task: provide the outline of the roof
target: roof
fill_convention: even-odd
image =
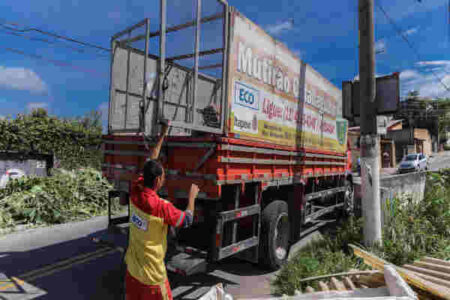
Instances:
[[[391,127],[398,124],[398,123],[402,123],[403,120],[399,119],[401,120],[393,120],[389,121],[388,125],[387,126],[388,131],[390,128]]]

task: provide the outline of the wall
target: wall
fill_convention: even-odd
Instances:
[[[398,175],[386,176],[380,178],[380,188],[381,186],[380,196],[382,208],[385,208],[388,199],[392,199],[394,197],[398,197],[402,195],[408,194],[412,196],[413,201],[418,202],[423,200],[424,196],[425,189],[426,177],[427,172],[417,172],[411,173]],[[361,183],[359,178],[354,181],[355,193],[355,197],[356,201],[360,201],[362,197],[361,190]]]
[[[414,132],[414,138],[419,139],[423,141],[423,153],[426,155],[430,155],[432,154],[432,150],[431,139],[429,132],[427,129],[415,129]]]

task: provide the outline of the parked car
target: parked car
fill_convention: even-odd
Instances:
[[[401,162],[398,168],[398,172],[401,173],[414,172],[422,170],[427,170],[428,168],[428,160],[427,156],[421,153],[417,154],[409,154],[404,157]]]

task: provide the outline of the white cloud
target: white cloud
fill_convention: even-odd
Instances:
[[[26,108],[27,106],[27,111],[30,112],[34,110],[35,109],[41,108],[48,109],[49,104],[45,102],[28,102]]]
[[[376,73],[375,76],[376,78],[381,77],[388,75],[389,74],[380,74]],[[358,79],[359,81],[359,74],[358,74],[354,76],[353,80],[357,81]]]
[[[375,46],[375,52],[385,52],[386,48],[386,43],[383,39],[381,40],[376,41]]]
[[[450,67],[450,60],[438,60],[436,61],[421,61],[416,63],[416,65],[421,66],[438,66],[449,65]]]
[[[405,70],[400,73],[400,80],[408,80],[422,76],[419,73],[413,70]]]
[[[401,73],[401,94],[406,95],[409,91],[414,90],[418,91],[420,96],[434,98],[450,98],[450,75],[450,60],[439,60],[435,61],[425,61],[417,62],[416,65],[419,66],[419,71],[406,70]]]
[[[7,68],[9,67],[0,66],[0,89],[4,89],[25,90],[29,91],[33,93],[40,93],[44,94],[48,92],[48,88],[46,84],[33,70],[24,68],[17,67]]]
[[[293,19],[291,19],[281,22],[277,22],[277,24],[274,24],[266,26],[266,30],[269,34],[276,35],[277,35],[285,31],[288,31],[292,29],[293,27],[294,22]]]
[[[405,31],[404,32],[405,35],[410,35],[414,34],[418,32],[418,27],[414,27],[412,28],[411,28]]]

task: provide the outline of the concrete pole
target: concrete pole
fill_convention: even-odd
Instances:
[[[374,38],[374,30],[373,15],[374,5],[373,0],[359,0],[359,37],[360,41],[359,54],[359,69],[360,89],[361,141],[361,159],[362,193],[362,206],[364,222],[364,242],[367,247],[381,242],[381,208],[380,199],[379,176],[380,167],[379,163],[380,149],[379,137],[377,133],[377,121],[376,117],[377,109],[375,98],[376,94],[375,67]]]

